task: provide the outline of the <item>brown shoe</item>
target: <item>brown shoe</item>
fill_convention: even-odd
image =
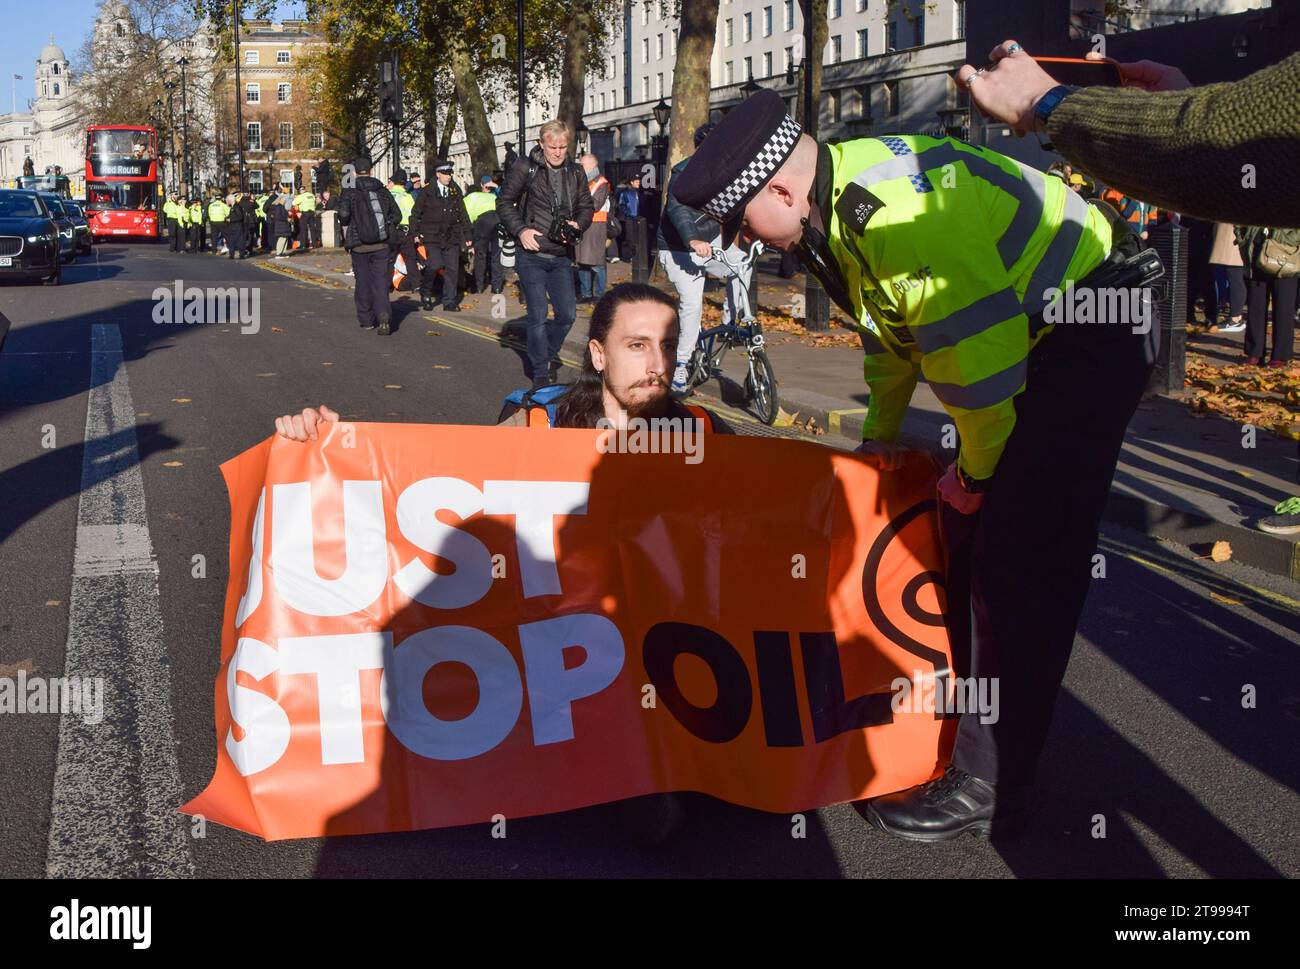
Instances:
[[[1256,356],[1247,356],[1242,359],[1241,363],[1245,366],[1257,366],[1260,362],[1260,358]]]
[[[1268,367],[1271,369],[1287,369],[1290,365],[1289,361],[1273,360],[1268,363]]]

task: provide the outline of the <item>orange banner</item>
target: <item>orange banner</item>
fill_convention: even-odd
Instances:
[[[181,810],[271,839],[431,828],[562,811],[654,792],[693,790],[763,810],[789,812],[893,792],[933,778],[946,762],[952,739],[942,715],[895,703],[897,679],[932,683],[949,672],[932,465],[921,457],[884,476],[855,456],[796,441],[700,434],[698,454],[631,453],[637,446],[603,431],[338,423],[309,445],[272,437],[222,466],[231,498],[230,570],[215,707],[217,762],[211,784]]]

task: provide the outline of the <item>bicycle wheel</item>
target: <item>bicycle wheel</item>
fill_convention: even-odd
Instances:
[[[769,426],[773,425],[779,412],[779,407],[774,370],[765,352],[761,349],[749,351],[749,372],[745,380],[746,397],[756,417],[763,423]]]

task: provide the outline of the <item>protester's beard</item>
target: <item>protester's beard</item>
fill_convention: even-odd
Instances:
[[[601,375],[605,388],[629,417],[640,416],[661,416],[668,402],[669,381],[666,374],[654,380],[644,379],[629,386],[617,387],[612,384],[607,372]]]

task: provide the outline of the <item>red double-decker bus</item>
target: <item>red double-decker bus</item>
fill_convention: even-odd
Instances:
[[[156,130],[149,126],[117,125],[92,125],[87,128],[86,151],[86,182],[87,214],[94,238],[131,237],[157,239],[160,232],[160,208],[163,197],[162,187],[158,181]]]

